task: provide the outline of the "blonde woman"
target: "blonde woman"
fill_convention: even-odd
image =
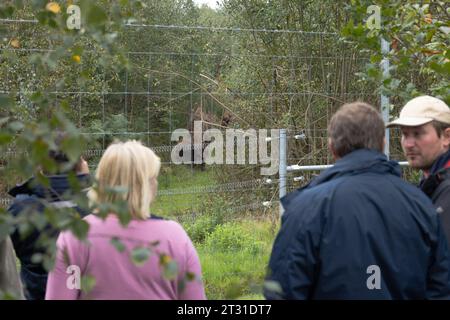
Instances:
[[[62,232],[57,241],[57,257],[54,270],[49,274],[47,286],[46,299],[162,299],[166,300],[183,299],[206,299],[201,279],[201,267],[197,253],[187,234],[178,223],[154,217],[150,213],[149,208],[156,195],[157,189],[157,178],[160,167],[160,160],[152,150],[133,140],[122,143],[115,143],[109,146],[100,160],[96,174],[97,185],[88,195],[91,201],[99,205],[107,205],[125,201],[132,219],[126,227],[122,226],[116,212],[110,212],[104,220],[94,214],[88,215],[85,219],[90,226],[86,242],[81,242],[70,232]],[[152,254],[144,263],[136,265],[132,260],[131,253],[138,248],[150,248]],[[95,278],[95,286],[87,293],[79,289],[79,276],[89,276]],[[164,275],[164,263],[175,261],[178,267],[176,277],[171,279]],[[122,247],[120,251],[112,243],[112,239],[119,240]],[[123,192],[110,192],[115,188]]]

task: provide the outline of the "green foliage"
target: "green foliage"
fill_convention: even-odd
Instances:
[[[138,266],[142,266],[149,258],[151,254],[151,252],[149,248],[145,247],[137,247],[133,249],[131,253],[131,258],[134,264]]]
[[[243,220],[243,221],[228,223],[219,229],[228,231],[219,231],[213,236],[214,240],[213,243],[206,241],[202,244],[197,245],[202,267],[206,292],[208,299],[263,299],[262,292],[262,287],[266,273],[266,268],[275,234],[270,221]],[[244,233],[248,242],[244,243],[240,240],[235,240],[236,236],[234,234],[237,232]],[[233,250],[229,250],[230,247],[241,248]],[[235,231],[229,230],[235,227]]]
[[[163,274],[166,279],[173,280],[178,276],[178,266],[176,262],[169,256],[165,254],[161,254],[160,257],[159,261],[160,265],[163,269]]]
[[[95,277],[88,275],[83,275],[81,278],[81,289],[83,292],[83,293],[88,295],[93,289],[95,287],[96,281]]]
[[[70,228],[73,233],[78,239],[82,240],[86,238],[89,229],[89,225],[86,221],[82,220],[79,216],[72,221]]]
[[[2,23],[0,30],[1,37],[0,48],[0,75],[2,91],[10,93],[0,95],[0,169],[2,173],[0,183],[3,189],[7,180],[15,181],[33,176],[38,183],[48,187],[48,176],[73,166],[79,159],[90,140],[80,130],[83,123],[81,114],[74,112],[74,101],[78,101],[79,96],[54,94],[63,91],[100,91],[107,90],[118,74],[128,67],[126,56],[116,42],[117,34],[121,32],[124,20],[130,18],[129,5],[136,1],[123,1],[119,4],[108,5],[113,1],[78,1],[83,18],[81,30],[68,30],[66,24],[67,16],[65,12],[68,3],[61,4],[61,11],[53,13],[45,9],[48,1],[3,1],[0,5],[0,17],[4,19],[37,19],[38,23]],[[45,249],[43,253],[33,255],[32,261],[43,265],[48,271],[53,267],[56,249],[55,238],[58,232],[46,232],[46,226],[51,225],[56,231],[69,230],[80,239],[85,239],[89,225],[76,213],[51,207],[43,200],[43,204],[46,208],[43,215],[30,211],[23,211],[16,218],[6,214],[4,209],[0,209],[0,236],[4,236],[17,228],[22,238],[34,230],[41,232],[36,247]],[[71,162],[65,167],[61,167],[49,157],[49,150],[55,150],[59,130],[67,133],[59,143],[59,150],[66,154]],[[76,193],[62,196],[68,199],[72,199],[83,208],[87,207],[86,200],[78,196],[81,189],[73,176],[68,179]],[[82,281],[83,289],[90,290],[96,281],[85,277]],[[3,158],[4,154],[12,151],[19,155],[13,159]],[[98,106],[99,101],[98,96],[90,102]],[[104,70],[109,70],[110,78],[104,77]],[[85,117],[93,117],[88,113]]]
[[[229,222],[216,227],[214,231],[206,236],[205,243],[210,249],[224,252],[235,251],[247,251],[252,254],[257,254],[261,252],[263,245],[250,231],[246,229],[240,224],[233,222]]]
[[[193,221],[188,221],[185,225],[185,229],[189,236],[194,242],[199,243],[204,241],[208,234],[212,233],[215,229],[217,225],[218,225],[222,222],[222,218],[219,214],[214,214],[210,215],[206,214],[198,217]]]
[[[124,244],[120,240],[119,238],[115,237],[113,237],[110,242],[116,249],[119,252],[124,252],[126,248]]]
[[[353,17],[341,31],[343,36],[352,41],[362,50],[370,54],[372,63],[367,66],[365,75],[361,74],[364,81],[372,82],[379,88],[379,92],[383,92],[395,100],[400,99],[401,103],[415,96],[422,94],[429,94],[450,102],[450,56],[448,48],[450,47],[450,28],[448,16],[448,3],[443,1],[425,1],[420,4],[415,0],[380,1],[356,0],[347,5],[347,13]],[[377,63],[381,60],[380,47],[380,40],[382,36],[390,45],[390,51],[387,57],[391,66],[389,75],[384,76],[378,71],[379,67]],[[381,29],[370,30],[364,22],[369,17],[366,8],[371,5],[378,5],[381,9]]]
[[[403,99],[423,93],[439,95],[448,101],[449,46],[448,41],[448,17],[440,7],[447,5],[439,0],[418,6],[412,1],[375,1],[382,9],[382,29],[378,32],[365,28],[366,7],[374,1],[294,1],[224,0],[224,9],[218,12],[205,8],[197,9],[191,1],[170,0],[166,1],[78,1],[83,17],[81,30],[66,30],[66,3],[61,3],[61,15],[45,11],[46,0],[33,1],[3,1],[0,7],[0,18],[38,19],[39,23],[0,25],[0,35],[7,40],[0,42],[0,77],[3,90],[11,94],[0,94],[0,153],[17,150],[22,156],[12,161],[0,159],[0,165],[5,164],[1,183],[35,175],[42,184],[49,183],[39,171],[56,172],[57,168],[46,152],[55,145],[55,130],[60,129],[70,133],[62,145],[73,163],[86,148],[104,149],[114,138],[143,138],[132,132],[165,131],[188,126],[190,108],[201,105],[218,116],[227,108],[236,116],[231,126],[265,128],[283,127],[315,131],[326,129],[328,116],[338,105],[350,98],[373,98],[374,87],[394,98]],[[159,179],[160,191],[176,189],[180,194],[159,196],[152,208],[152,213],[178,217],[199,249],[209,298],[261,297],[256,284],[262,284],[274,234],[270,226],[253,221],[224,223],[237,217],[231,214],[232,206],[248,203],[248,192],[183,194],[186,189],[223,182],[254,179],[256,171],[248,167],[220,167],[221,177],[216,177],[209,171],[192,173],[191,167],[165,167]],[[46,221],[58,229],[71,230],[82,239],[87,232],[86,224],[74,214],[48,208],[43,218],[25,214],[13,220],[0,209],[0,236],[10,233],[15,225],[25,235],[35,228],[41,231]],[[124,27],[125,23],[168,25],[209,26],[261,30],[232,32],[134,27]],[[313,155],[312,161],[325,162],[327,150],[320,143],[311,140],[292,148],[295,156]],[[391,41],[391,75],[385,78],[380,71],[380,35]],[[110,212],[118,213],[121,223],[126,226],[131,219],[124,201],[98,207],[101,218]],[[158,256],[165,277],[172,278],[177,273],[176,264],[165,256]],[[129,254],[141,266],[151,256],[151,247],[138,247]],[[169,144],[167,137],[146,136],[150,145]],[[112,239],[111,244],[122,253],[127,249],[120,239]],[[52,252],[34,258],[50,265]],[[42,243],[52,251],[51,239],[43,236]],[[153,94],[115,94],[123,91],[143,93],[148,90]],[[252,190],[255,202],[260,201],[258,190]],[[90,94],[58,94],[54,92],[86,92]],[[27,53],[32,48],[53,50]],[[345,41],[332,33],[341,30]],[[307,33],[281,32],[286,30],[303,30]],[[86,279],[88,290],[96,283]],[[260,32],[265,29],[274,29],[280,32]],[[78,196],[76,202],[88,207]],[[136,55],[127,51],[144,53]]]

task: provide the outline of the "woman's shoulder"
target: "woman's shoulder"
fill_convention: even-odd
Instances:
[[[181,224],[174,220],[168,219],[153,215],[149,218],[145,220],[131,220],[128,224],[124,225],[121,224],[119,217],[111,214],[104,218],[91,214],[83,218],[89,225],[89,236],[109,234],[124,236],[130,236],[138,238],[146,238],[151,235],[163,238],[175,239],[178,241],[186,240],[189,236]]]

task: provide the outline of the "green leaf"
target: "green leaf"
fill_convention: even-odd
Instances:
[[[61,148],[64,153],[68,156],[70,160],[74,162],[77,161],[81,154],[84,141],[80,138],[82,137],[72,136],[69,136],[65,137],[61,144]]]
[[[32,215],[30,220],[34,225],[38,231],[42,231],[47,225],[47,219],[45,215],[38,213],[36,213]]]
[[[354,23],[352,19],[350,19],[348,23],[342,28],[341,32],[342,36],[347,37],[351,37],[353,35]]]
[[[58,223],[60,223],[59,227],[62,229],[65,229],[70,223],[71,222],[69,218],[65,224],[64,221],[63,222],[61,218],[62,218],[60,214],[59,216],[58,213],[53,210],[52,210],[49,208],[45,208],[44,210],[44,214],[48,222],[53,226],[58,228]]]
[[[376,64],[380,62],[381,62],[382,58],[381,54],[374,54],[370,57],[370,61],[372,64]]]
[[[119,252],[121,252],[125,251],[126,247],[125,246],[118,237],[113,237],[110,242]]]
[[[124,226],[127,226],[131,220],[132,219],[131,215],[128,210],[128,202],[123,200],[119,200],[115,202],[113,206],[112,211],[116,213],[119,218],[119,222]]]
[[[184,291],[186,286],[186,282],[187,282],[185,278],[182,278],[178,283],[178,289],[181,293],[182,292]]]
[[[163,274],[164,278],[169,279],[167,280],[172,280],[176,278],[178,274],[178,266],[176,262],[177,261],[172,260],[171,261],[164,265],[163,266]]]
[[[35,140],[32,146],[32,157],[36,159],[41,159],[48,155],[48,148],[46,144],[42,139]]]
[[[140,266],[144,265],[145,263],[149,258],[151,254],[150,250],[148,248],[144,247],[137,247],[132,250],[131,255],[132,261],[135,265]]]
[[[85,239],[87,235],[89,228],[89,224],[85,221],[79,218],[75,218],[72,223],[70,228],[76,237],[81,240]]]
[[[43,258],[43,262],[42,263],[45,269],[45,270],[49,271],[53,269],[54,268],[55,260],[51,255],[46,254]]]
[[[83,275],[81,278],[81,289],[83,293],[87,294],[92,291],[95,286],[96,282],[96,281],[95,277],[88,275]]]
[[[377,78],[379,77],[381,73],[380,70],[374,67],[371,67],[367,69],[367,75],[372,78]]]

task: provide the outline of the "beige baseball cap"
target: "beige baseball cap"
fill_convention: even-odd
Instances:
[[[434,120],[450,124],[450,109],[445,102],[437,98],[429,96],[419,96],[409,101],[402,109],[400,113],[399,118],[387,124],[386,127],[399,126],[420,126],[425,124]]]

